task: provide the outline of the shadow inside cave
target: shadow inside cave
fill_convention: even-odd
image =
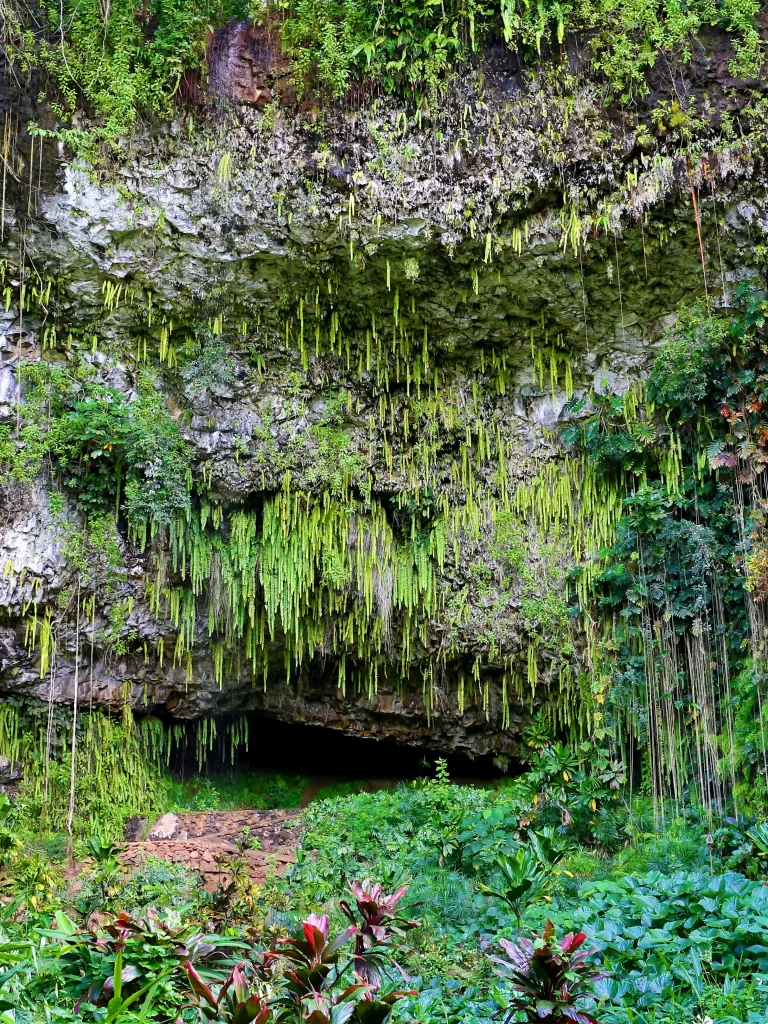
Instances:
[[[310,788],[316,788],[311,780],[333,782],[358,781],[367,789],[376,789],[414,779],[435,777],[437,758],[445,759],[451,782],[481,785],[495,779],[519,774],[524,768],[517,762],[500,762],[490,755],[471,757],[463,753],[433,751],[369,737],[351,736],[336,729],[296,722],[284,722],[252,712],[246,716],[248,741],[233,745],[232,736],[243,735],[243,716],[220,716],[215,719],[215,735],[211,738],[209,724],[205,740],[201,742],[199,722],[186,722],[173,751],[169,767],[176,777],[182,779],[198,776],[260,772],[290,773],[304,776],[310,780]]]

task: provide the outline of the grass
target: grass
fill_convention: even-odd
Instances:
[[[236,773],[213,773],[204,777],[199,776],[182,781],[166,777],[163,786],[165,800],[160,811],[178,813],[202,811],[225,811],[245,809],[297,809],[301,804],[302,796],[308,785],[308,779],[303,776],[268,772],[256,772]]]
[[[237,771],[209,773],[182,780],[167,775],[162,782],[163,802],[158,813],[180,813],[206,811],[225,811],[247,809],[296,809],[309,803],[354,795],[366,790],[368,783],[362,780],[333,780],[317,786],[311,778],[298,774],[257,771],[235,772]]]

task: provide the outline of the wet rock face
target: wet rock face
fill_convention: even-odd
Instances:
[[[137,715],[154,714],[187,720],[235,713],[252,714],[281,721],[318,726],[354,737],[397,742],[436,753],[449,751],[470,756],[501,756],[514,759],[519,753],[519,735],[530,714],[529,708],[504,710],[501,671],[487,673],[488,693],[485,702],[468,691],[465,707],[460,705],[453,676],[456,665],[433,690],[429,707],[417,658],[413,662],[413,678],[404,680],[396,670],[379,678],[374,692],[358,692],[351,683],[344,693],[338,686],[338,661],[320,653],[286,679],[284,653],[280,643],[272,644],[267,682],[252,679],[249,671],[228,671],[219,683],[207,643],[205,622],[201,619],[193,655],[194,673],[190,680],[185,667],[145,657],[145,650],[153,651],[160,637],[173,635],[172,624],[151,614],[146,602],[144,576],[140,562],[127,552],[119,590],[99,602],[95,622],[81,625],[79,691],[80,706],[99,706],[118,712],[127,702]],[[55,524],[42,525],[40,514],[31,520],[30,536],[9,530],[6,555],[12,551],[38,570],[25,578],[7,576],[2,594],[4,618],[10,624],[0,632],[0,693],[7,697],[49,700],[71,707],[75,690],[76,623],[58,614],[56,672],[40,676],[39,653],[25,647],[24,612],[35,593],[41,606],[61,606],[60,596],[73,582],[60,554],[65,537]],[[119,637],[105,648],[112,608],[130,598],[135,604],[120,633],[132,650],[118,652]],[[0,762],[0,786],[5,776]]]
[[[260,110],[273,101],[278,93],[285,97],[290,66],[280,49],[279,32],[247,22],[216,28],[210,35],[207,48],[208,78],[208,91],[213,96],[239,104],[252,105]]]
[[[390,101],[328,115],[324,128],[281,107],[285,68],[268,32],[245,24],[218,29],[209,42],[210,90],[233,109],[195,134],[180,118],[160,137],[136,139],[131,158],[101,177],[60,159],[57,183],[41,190],[34,218],[8,208],[0,255],[11,262],[21,247],[56,284],[44,304],[21,310],[13,297],[0,307],[0,423],[15,430],[19,406],[18,365],[39,359],[52,324],[58,329],[55,359],[65,366],[76,348],[97,379],[131,401],[148,364],[156,375],[156,402],[175,417],[192,454],[192,474],[221,508],[259,510],[289,482],[316,504],[348,492],[384,510],[393,535],[404,532],[393,500],[435,489],[454,510],[475,502],[479,526],[453,537],[435,581],[442,599],[407,658],[386,657],[373,685],[339,687],[339,656],[322,637],[299,667],[286,674],[285,643],[278,629],[268,645],[264,677],[234,657],[218,682],[209,638],[209,594],[201,595],[188,665],[172,657],[178,625],[148,607],[147,592],[156,572],[151,545],[142,552],[120,522],[116,541],[121,561],[110,587],[97,590],[95,618],[81,629],[80,695],[98,705],[187,718],[249,711],[434,750],[515,756],[522,727],[556,681],[564,653],[582,671],[581,653],[539,623],[530,605],[561,598],[565,555],[523,521],[513,562],[499,551],[490,505],[505,485],[511,498],[559,451],[556,435],[570,391],[623,390],[644,374],[678,305],[703,296],[704,280],[689,186],[709,188],[716,201],[701,220],[709,294],[727,305],[737,281],[755,274],[750,253],[768,225],[761,170],[749,152],[722,151],[705,170],[666,157],[646,166],[635,185],[625,187],[625,163],[635,138],[606,118],[597,90],[583,84],[559,151],[545,142],[553,114],[545,82],[531,89],[519,67],[492,66],[482,91],[464,82],[431,124],[407,121]],[[72,703],[77,639],[71,597],[75,576],[67,546],[78,515],[71,496],[54,515],[49,503],[50,480],[43,471],[33,484],[0,487],[0,692]],[[41,671],[39,650],[25,643],[31,607],[52,612],[58,653],[55,677]],[[606,227],[574,243],[581,195],[606,197]],[[226,349],[207,362],[184,357],[185,344],[203,328]],[[538,682],[531,688],[525,668],[533,640],[538,645]],[[405,616],[396,612],[387,623],[397,653]],[[502,677],[514,665],[519,689],[511,702]],[[350,647],[349,669],[363,656]],[[415,381],[416,363],[429,369]]]
[[[0,756],[0,793],[5,794],[11,802],[18,796],[21,782],[22,782],[22,768],[20,763],[4,756]]]
[[[0,785],[3,789],[16,784],[21,780],[21,765],[17,762],[12,762],[8,757],[0,756]]]
[[[283,648],[277,642],[271,649],[267,686],[247,672],[227,671],[225,681],[219,682],[206,640],[206,622],[201,618],[193,657],[194,673],[190,681],[184,666],[162,665],[144,653],[155,648],[160,637],[173,635],[172,623],[151,613],[145,597],[146,563],[126,544],[119,588],[99,599],[94,622],[81,624],[80,645],[79,700],[83,706],[92,704],[118,711],[127,703],[138,713],[190,719],[236,713],[255,713],[283,721],[319,726],[352,736],[396,742],[438,753],[447,751],[474,756],[517,757],[520,732],[530,712],[522,708],[503,711],[501,668],[489,676],[486,702],[467,694],[466,706],[461,707],[452,675],[434,688],[429,707],[416,659],[412,679],[403,679],[398,670],[381,676],[374,691],[360,693],[351,684],[345,693],[338,688],[338,661],[320,653],[286,680]],[[0,553],[7,572],[0,580],[0,605],[6,625],[0,632],[0,685],[3,695],[72,705],[75,686],[76,625],[71,616],[62,613],[62,598],[69,603],[74,576],[66,561],[67,521],[50,516],[44,491],[40,486],[7,499],[7,516]],[[58,652],[54,673],[41,678],[39,652],[25,646],[26,612],[35,603],[54,609]],[[119,634],[106,645],[113,607],[130,600],[133,606]]]

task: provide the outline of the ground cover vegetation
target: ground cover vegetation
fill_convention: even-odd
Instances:
[[[93,837],[81,850],[81,876],[64,880],[64,861],[40,857],[46,837],[30,824],[23,801],[3,805],[3,916],[0,940],[0,1012],[14,1024],[57,1020],[244,1021],[345,1019],[421,1021],[508,1020],[622,1024],[759,1024],[768,1006],[766,831],[746,817],[726,819],[716,831],[701,808],[689,807],[660,834],[654,831],[652,801],[604,781],[606,763],[583,747],[570,779],[543,783],[535,767],[519,778],[480,788],[453,785],[440,761],[434,775],[390,789],[314,801],[302,814],[303,838],[297,861],[286,876],[255,887],[245,878],[223,894],[204,890],[194,872],[150,858],[142,867],[122,868],[120,846]],[[586,827],[605,809],[614,813],[614,829],[598,838]],[[561,756],[553,743],[530,756]]]

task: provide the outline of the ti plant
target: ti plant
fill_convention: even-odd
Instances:
[[[343,1024],[350,1019],[357,1024],[385,1024],[396,1002],[409,993],[394,990],[383,995],[379,990],[384,963],[397,964],[394,958],[396,947],[405,931],[416,924],[397,917],[395,908],[405,892],[405,888],[391,895],[384,894],[379,886],[366,881],[351,887],[362,923],[358,923],[355,914],[346,901],[341,905],[345,915],[354,923],[335,936],[331,936],[328,916],[311,915],[303,922],[300,933],[292,938],[279,938],[273,947],[261,954],[260,971],[263,980],[276,994],[269,1002],[277,1024]],[[353,953],[342,957],[342,950],[354,936],[355,942]],[[351,967],[354,978],[351,985],[343,980]]]
[[[577,1001],[592,994],[592,984],[604,975],[586,962],[590,952],[582,948],[586,937],[584,933],[568,934],[558,945],[555,940],[555,930],[551,921],[547,921],[543,935],[534,937],[533,941],[523,938],[514,943],[504,939],[499,940],[508,958],[492,957],[497,966],[496,973],[509,983],[515,995],[510,1002],[506,1023],[520,1010],[530,1024],[599,1024],[592,1015],[576,1006]]]
[[[406,893],[408,886],[403,886],[395,893],[388,895],[383,892],[381,885],[366,879],[362,883],[352,882],[349,889],[354,898],[360,922],[346,900],[340,902],[342,911],[356,929],[354,971],[358,980],[378,990],[381,983],[381,974],[386,963],[392,964],[405,978],[404,972],[393,956],[393,949],[404,937],[406,932],[418,926],[418,922],[397,916],[397,905]]]
[[[241,964],[233,968],[229,976],[221,986],[216,995],[188,961],[185,965],[189,980],[192,1005],[198,1010],[201,1020],[221,1024],[267,1024],[271,1019],[271,1011],[264,997],[253,989],[244,972],[245,965]]]
[[[285,990],[277,1003],[286,1008],[300,1008],[303,998],[330,988],[342,972],[337,968],[341,950],[357,930],[352,926],[331,939],[329,917],[312,914],[302,924],[302,932],[293,938],[279,939],[274,947],[263,954],[263,968],[271,975],[281,974]]]
[[[354,936],[359,940],[361,929],[355,924],[331,939],[329,932],[329,917],[312,915],[302,924],[302,934],[292,939],[278,939],[275,948],[264,953],[263,964],[271,973],[270,981],[275,987],[282,988],[282,992],[271,1004],[277,1009],[276,1020],[288,1024],[304,1020],[311,1024],[342,1024],[349,1019],[361,1024],[383,1024],[389,1018],[394,1004],[410,992],[395,991],[382,995],[378,992],[380,957],[391,954],[388,948],[395,933],[390,924],[372,924],[371,943],[358,957],[357,946],[352,962],[356,979],[362,978],[362,972],[375,979],[372,984],[358,979],[355,984],[344,986],[342,979],[351,962],[340,963],[342,947]],[[391,912],[400,895],[385,897]],[[377,914],[369,907],[370,916],[388,916],[381,913]]]

